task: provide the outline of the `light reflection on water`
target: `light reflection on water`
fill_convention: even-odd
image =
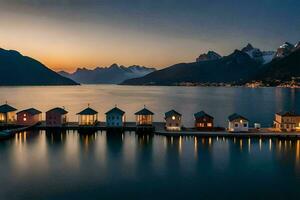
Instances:
[[[128,198],[133,197],[142,197],[146,194],[150,197],[161,199],[168,197],[177,198],[184,194],[188,197],[194,198],[205,195],[222,198],[229,197],[226,191],[232,187],[238,188],[241,195],[247,194],[253,198],[245,189],[254,185],[253,191],[260,192],[261,197],[279,197],[287,192],[292,198],[299,194],[299,190],[294,190],[300,186],[300,140],[291,140],[213,137],[206,138],[196,137],[173,137],[138,135],[134,133],[114,134],[103,132],[87,134],[80,134],[74,131],[68,131],[64,133],[42,132],[24,132],[16,135],[12,140],[0,142],[0,171],[1,177],[0,200],[9,197],[9,199],[43,198],[47,199],[72,197],[76,199],[82,197],[88,192],[93,197],[113,198],[120,197]],[[284,193],[277,190],[269,183],[277,180],[276,187],[285,188]],[[206,192],[217,186],[220,192],[212,194]],[[201,194],[183,192],[183,191],[201,190]],[[164,188],[166,193],[160,193],[160,188]],[[133,188],[139,189],[133,193]],[[178,186],[182,190],[176,190]]]

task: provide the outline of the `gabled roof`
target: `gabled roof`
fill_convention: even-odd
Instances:
[[[63,115],[68,113],[65,109],[57,107],[55,108],[54,108],[46,112],[46,113],[51,112],[55,112],[60,114]]]
[[[238,119],[242,119],[248,121],[250,121],[248,119],[236,113],[233,114],[228,117],[229,122],[230,121],[232,121]]]
[[[43,113],[42,112],[34,108],[28,108],[30,109],[23,110],[17,113],[17,114],[23,112],[29,113],[31,115],[35,115]]]
[[[201,111],[194,114],[195,119],[196,118],[200,118],[207,117],[213,119],[215,118],[209,115],[203,111]]]
[[[284,116],[298,116],[300,115],[296,113],[291,111],[283,111],[276,113],[277,115]]]
[[[13,112],[17,110],[18,109],[16,109],[13,107],[7,104],[3,104],[5,105],[1,105],[0,108],[0,113],[4,113]]]
[[[143,108],[143,109],[135,113],[135,115],[154,115],[154,113],[149,110],[145,108]]]
[[[165,113],[165,115],[166,119],[168,117],[174,116],[172,115],[183,116],[181,114],[174,110],[171,110]]]
[[[111,114],[123,115],[122,116],[126,113],[124,111],[116,107],[115,107],[104,114],[107,114],[105,115]]]
[[[93,109],[88,107],[89,108],[87,108],[82,111],[76,114],[79,115],[93,115],[98,114],[98,112],[94,110]]]

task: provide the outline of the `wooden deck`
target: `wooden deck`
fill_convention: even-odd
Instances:
[[[15,133],[27,130],[39,130],[50,131],[54,130],[58,132],[72,130],[77,131],[80,133],[94,133],[98,131],[105,131],[118,133],[127,132],[132,132],[146,134],[155,134],[157,135],[177,137],[182,136],[188,136],[211,137],[255,137],[262,138],[260,137],[275,138],[300,138],[300,132],[282,132],[276,131],[271,128],[253,129],[255,128],[249,129],[249,132],[243,132],[245,133],[238,132],[216,131],[198,131],[193,128],[184,128],[180,131],[166,131],[164,127],[165,123],[163,122],[154,122],[153,126],[137,127],[135,122],[126,122],[124,127],[115,128],[107,127],[105,123],[101,122],[95,125],[89,126],[79,126],[79,124],[75,122],[70,122],[64,126],[58,127],[51,127],[47,126],[45,122],[43,122],[35,126],[27,127],[13,126],[11,125],[7,126],[1,125],[1,130],[5,130],[5,133],[9,133],[13,137]]]
[[[167,131],[163,129],[156,129],[155,134],[159,135],[168,136],[191,136],[212,137],[247,137],[247,138],[251,137],[255,137],[262,138],[260,137],[273,138],[300,138],[300,132],[281,132],[275,131],[270,128],[258,129],[260,130],[256,129],[252,128],[254,129],[249,129],[249,132],[235,132],[221,131],[203,132],[191,129],[184,130],[180,131],[170,132],[172,131]]]

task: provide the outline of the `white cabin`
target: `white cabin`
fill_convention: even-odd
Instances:
[[[249,120],[242,116],[238,114],[234,113],[228,117],[229,122],[228,127],[228,131],[231,132],[248,132],[249,130]]]

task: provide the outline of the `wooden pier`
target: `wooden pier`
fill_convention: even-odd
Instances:
[[[264,138],[296,138],[294,139],[300,138],[300,132],[275,132],[270,128],[254,129],[255,128],[249,129],[249,132],[229,132],[225,130],[215,131],[199,131],[193,128],[184,128],[180,131],[169,131],[165,130],[165,122],[153,122],[153,126],[137,126],[135,122],[126,122],[123,127],[107,127],[105,122],[100,122],[94,125],[88,126],[81,126],[76,122],[70,122],[63,126],[57,127],[47,126],[45,122],[42,122],[36,125],[28,127],[23,127],[10,125],[6,126],[2,125],[0,127],[0,139],[5,139],[13,137],[16,133],[29,130],[40,130],[47,131],[62,132],[70,130],[77,131],[84,134],[94,133],[98,131],[106,131],[109,133],[115,133],[134,132],[137,134],[152,134],[164,136],[177,137],[183,136],[204,137],[225,137]]]

